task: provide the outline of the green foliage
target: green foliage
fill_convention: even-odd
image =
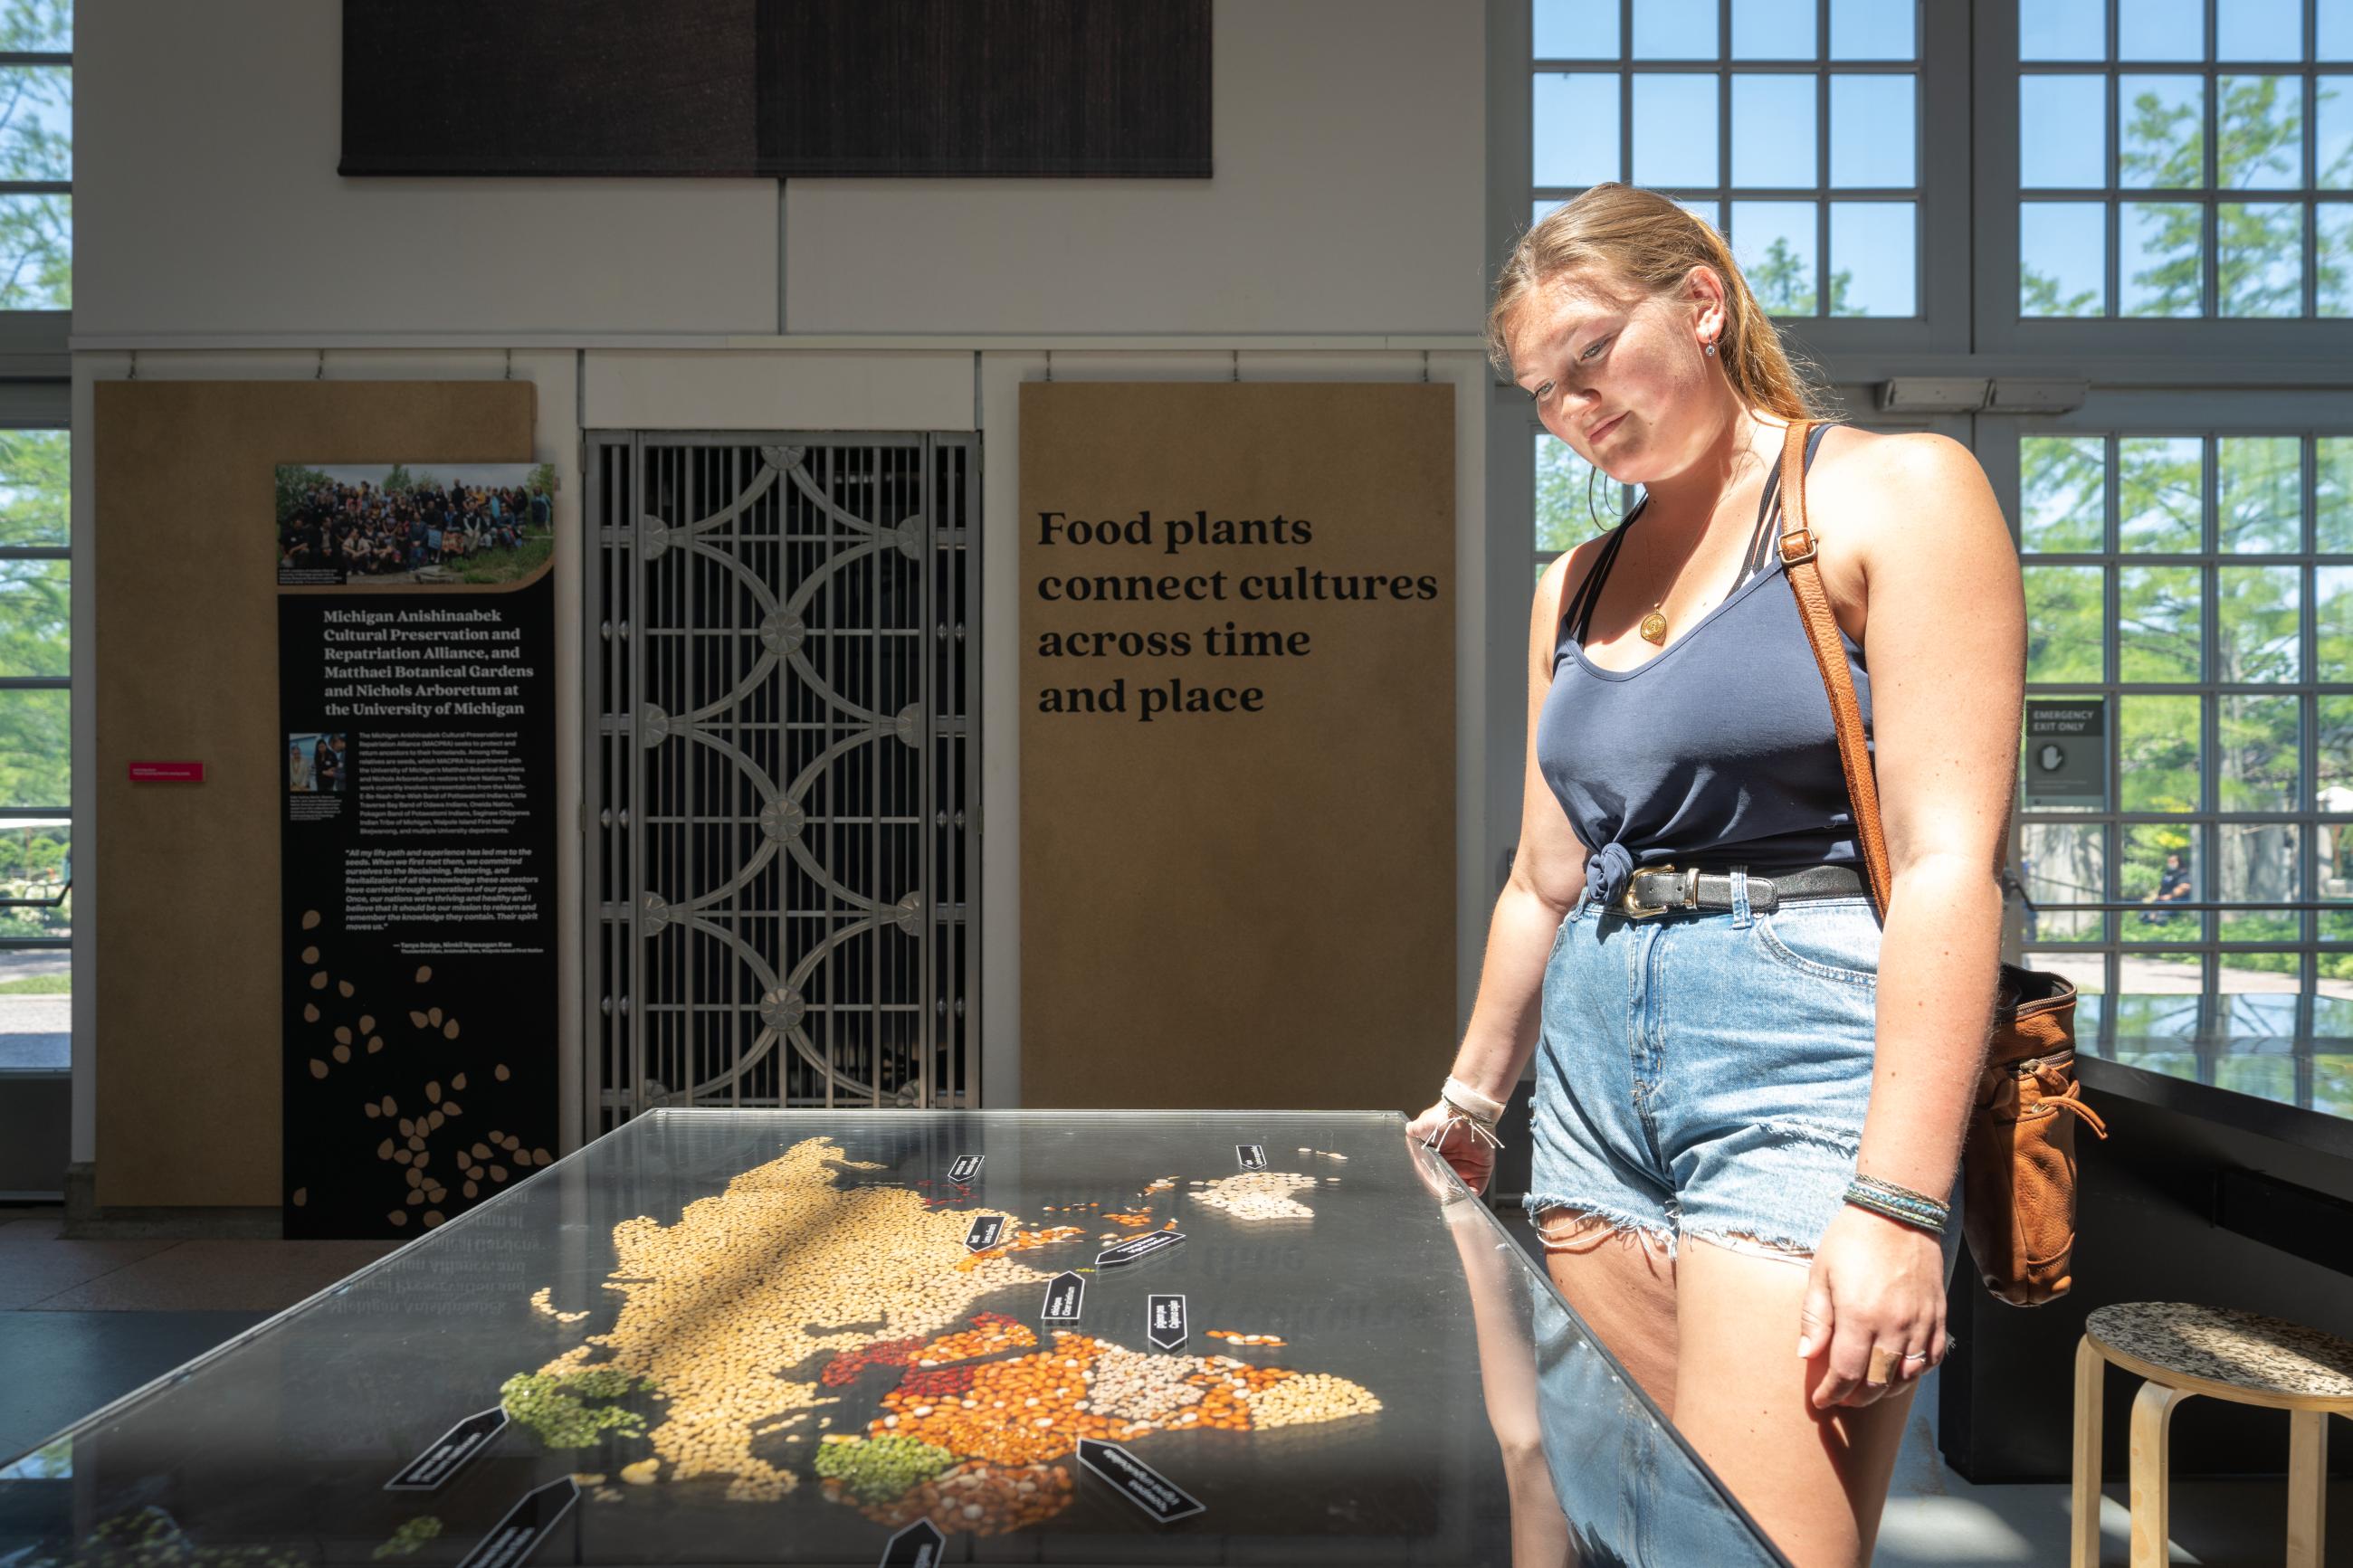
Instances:
[[[1776,237],[1757,263],[1743,269],[1751,289],[1768,312],[1776,315],[1811,316],[1818,313],[1811,262],[1790,246],[1786,237]],[[1848,296],[1852,272],[1840,269],[1830,277],[1830,316],[1862,314],[1861,308],[1850,304]]]
[[[553,495],[557,488],[556,471],[553,463],[541,463],[531,470],[525,481],[525,489],[534,494]]]
[[[436,1516],[416,1516],[403,1523],[391,1537],[373,1550],[372,1559],[379,1561],[411,1555],[426,1542],[438,1537],[443,1531],[443,1522]]]
[[[335,481],[322,470],[294,465],[281,465],[275,471],[275,510],[277,521],[281,526],[289,523],[308,492],[319,488],[332,488]]]
[[[835,1480],[863,1503],[882,1503],[896,1498],[950,1466],[955,1457],[947,1450],[902,1435],[889,1434],[871,1439],[839,1436],[822,1443],[814,1454],[814,1469],[820,1478]]]

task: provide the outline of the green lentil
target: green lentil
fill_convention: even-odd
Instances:
[[[821,1444],[815,1455],[815,1468],[819,1477],[835,1480],[862,1502],[877,1503],[893,1500],[947,1468],[955,1458],[946,1449],[911,1437],[889,1435],[874,1437]]]
[[[517,1373],[501,1386],[501,1404],[512,1419],[534,1430],[549,1448],[577,1448],[591,1446],[607,1430],[633,1438],[646,1435],[646,1419],[642,1415],[606,1404],[591,1407],[583,1399],[607,1401],[620,1397],[638,1386],[636,1380],[618,1369],[596,1368],[559,1377],[542,1373]]]

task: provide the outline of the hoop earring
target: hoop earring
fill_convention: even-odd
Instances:
[[[1589,523],[1595,531],[1600,531],[1602,528],[1594,501],[1594,479],[1599,468],[1589,465],[1588,481],[1588,505]]]

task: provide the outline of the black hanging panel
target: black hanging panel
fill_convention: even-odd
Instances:
[[[344,0],[343,174],[346,175],[1072,176],[1208,178],[1210,174],[1210,0]]]
[[[343,151],[339,172],[345,175],[749,175],[757,174],[755,71],[750,54],[754,0],[344,0]]]
[[[758,8],[763,168],[780,175],[1210,177],[1210,0],[773,0]]]

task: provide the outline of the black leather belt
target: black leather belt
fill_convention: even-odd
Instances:
[[[1734,909],[1732,872],[1666,866],[1637,869],[1629,879],[1624,897],[1611,911],[1634,919],[1653,918],[1679,910]],[[1783,902],[1816,899],[1861,896],[1866,891],[1862,871],[1851,865],[1826,864],[1765,877],[1753,874],[1746,877],[1746,900],[1751,911],[1768,914]]]

